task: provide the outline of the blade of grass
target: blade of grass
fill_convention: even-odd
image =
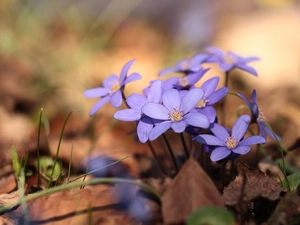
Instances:
[[[67,183],[69,183],[71,170],[72,162],[72,158],[74,145],[74,141],[72,141],[72,144],[70,153],[70,157],[69,166],[68,170]]]
[[[39,189],[40,185],[40,160],[39,162],[40,154],[40,138],[41,128],[42,120],[43,108],[41,108],[39,114],[39,119],[38,130],[37,145],[37,165],[38,177],[37,186]]]

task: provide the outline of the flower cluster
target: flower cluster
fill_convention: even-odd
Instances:
[[[203,144],[205,149],[209,149],[210,155],[212,161],[218,161],[232,155],[242,155],[248,153],[251,145],[266,143],[266,134],[274,138],[280,139],[279,136],[272,132],[266,124],[262,113],[258,108],[256,101],[256,90],[253,91],[252,98],[250,103],[243,94],[237,93],[246,103],[250,110],[252,117],[246,114],[239,117],[234,124],[231,131],[223,126],[218,121],[217,111],[214,105],[226,97],[229,90],[226,86],[218,88],[219,82],[218,75],[207,80],[202,79],[209,69],[204,69],[202,63],[217,63],[220,69],[228,75],[231,70],[236,69],[240,69],[257,76],[257,71],[247,64],[258,59],[257,57],[242,57],[232,52],[225,53],[216,47],[207,47],[205,52],[197,54],[189,59],[184,59],[175,64],[175,66],[165,69],[158,73],[160,77],[170,73],[179,73],[179,76],[172,77],[166,80],[162,80],[158,79],[150,82],[149,86],[143,89],[143,94],[135,93],[125,98],[124,93],[124,88],[127,83],[140,79],[142,76],[135,72],[127,77],[127,74],[134,60],[129,61],[123,68],[119,78],[115,75],[112,75],[103,81],[103,87],[90,89],[84,92],[84,96],[93,98],[97,96],[101,98],[92,109],[90,114],[92,115],[108,101],[115,107],[120,107],[122,103],[122,99],[126,101],[127,109],[123,109],[118,111],[114,114],[114,118],[124,121],[135,121],[137,125],[136,132],[140,142],[144,143],[149,141],[153,141],[169,130],[181,134],[185,132],[191,136],[191,139]],[[251,123],[257,123],[260,129],[260,134],[244,138]],[[223,107],[218,112],[224,114]],[[198,80],[203,84],[198,87]]]

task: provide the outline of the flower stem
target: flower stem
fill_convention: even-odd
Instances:
[[[126,101],[126,98],[124,93],[124,89],[125,88],[121,89],[122,97],[123,100],[126,105],[126,106],[129,110],[131,108]]]
[[[177,174],[179,170],[178,166],[176,162],[175,156],[170,145],[170,144],[167,139],[165,135],[166,134],[162,134],[163,140],[164,138],[165,144],[166,144],[172,159],[173,166],[175,170],[175,174]]]
[[[158,167],[160,171],[161,175],[166,175],[167,177],[167,175],[159,159],[157,154],[156,154],[155,150],[152,145],[150,141],[148,140],[147,142],[148,146],[150,149],[151,153],[152,153]]]
[[[186,143],[184,137],[183,133],[180,133],[180,136],[183,146],[187,161],[189,158],[189,154]]]

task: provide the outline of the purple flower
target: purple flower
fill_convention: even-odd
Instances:
[[[231,153],[242,154],[242,155],[248,153],[250,150],[250,145],[257,144],[265,143],[266,139],[260,136],[251,136],[246,138],[242,140],[248,128],[251,119],[249,115],[243,115],[238,118],[234,125],[232,130],[231,135],[228,133],[227,129],[222,126],[218,124],[214,124],[210,130],[215,135],[206,134],[198,135],[195,139],[199,142],[211,146],[217,146],[213,149],[210,157],[212,161],[218,161],[225,158],[231,154]]]
[[[216,112],[215,108],[211,106],[219,101],[224,97],[225,97],[228,92],[228,88],[227,87],[223,87],[215,91],[219,81],[219,77],[213,77],[202,84],[201,88],[204,92],[203,96],[199,102],[196,107],[197,111],[202,113],[208,117],[210,123],[214,123],[216,116]]]
[[[131,60],[123,67],[119,77],[117,75],[113,74],[111,75],[103,81],[103,87],[89,89],[87,90],[83,93],[85,97],[92,98],[96,98],[100,97],[101,98],[93,107],[90,112],[90,116],[94,115],[103,105],[109,101],[111,101],[110,102],[112,106],[117,108],[121,106],[122,102],[122,92],[125,85],[126,84],[131,82],[137,80],[141,79],[141,75],[137,73],[133,73],[127,77],[127,74],[131,66],[134,62],[136,60]]]
[[[160,72],[159,71],[159,76],[163,76],[170,73],[177,72],[186,73],[184,74],[194,73],[200,70],[201,68],[201,63],[205,61],[209,56],[209,54],[205,53],[201,53],[194,55],[191,59],[187,59],[187,58],[181,60],[172,67],[165,69]]]
[[[281,138],[276,134],[274,135],[270,129],[266,124],[266,118],[263,113],[259,108],[256,102],[256,90],[254,89],[252,93],[251,99],[250,103],[248,100],[242,93],[238,93],[238,94],[245,102],[250,110],[252,115],[252,119],[251,122],[253,123],[257,123],[258,127],[259,125],[260,135],[266,139],[267,134],[275,140],[281,140]]]
[[[162,84],[163,84],[161,80],[155,80],[151,85],[147,93],[147,97],[139,94],[133,94],[129,96],[126,100],[127,103],[130,107],[130,109],[126,109],[118,111],[114,114],[114,118],[124,121],[137,121],[139,120],[137,127],[137,133],[139,140],[143,143],[145,143],[148,139],[149,133],[152,129],[156,121],[150,118],[143,114],[141,110],[144,104],[148,102],[152,102],[159,103],[161,99],[162,93]]]
[[[198,82],[209,69],[206,69],[200,68],[200,70],[196,72],[192,73],[189,74],[182,77],[174,77],[170,78],[165,81],[164,82],[164,90],[174,88],[178,90],[184,89],[188,89]]]
[[[206,50],[212,54],[210,58],[206,59],[206,62],[217,62],[219,65],[219,67],[222,71],[226,72],[230,71],[235,68],[239,68],[240,69],[248,72],[256,76],[258,75],[256,70],[246,64],[250,62],[259,60],[259,58],[257,57],[242,57],[233,52],[224,52],[218,48],[214,47],[207,47]]]
[[[199,102],[203,95],[203,90],[196,88],[187,92],[182,99],[178,90],[173,89],[169,89],[164,92],[162,96],[162,104],[150,102],[145,104],[142,108],[142,112],[149,117],[153,119],[162,120],[162,122],[157,124],[149,133],[149,140],[151,141],[156,139],[160,135],[166,131],[171,128],[177,133],[180,133],[184,131],[187,125],[190,125],[198,127],[207,128],[209,127],[209,122],[206,116],[201,113],[197,112],[192,113],[190,112],[196,105]]]

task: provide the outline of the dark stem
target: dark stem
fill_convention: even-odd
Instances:
[[[124,87],[120,90],[122,94],[122,98],[128,109],[130,109],[131,108],[126,101],[126,98],[124,92]]]
[[[226,165],[232,153],[225,159],[225,160],[222,165],[221,169],[222,183],[223,189],[226,185],[227,186],[226,171]]]
[[[165,144],[166,144],[169,151],[169,153],[171,157],[174,169],[175,169],[175,173],[177,174],[179,170],[175,157],[175,156],[169,143],[165,135],[166,134],[162,134],[163,140],[164,138]]]
[[[221,102],[220,104],[220,108],[221,122],[224,127],[226,126],[225,119],[226,121],[226,112],[225,108],[226,100],[226,95]],[[229,72],[228,70],[225,74],[225,87],[227,87],[228,89],[229,79]]]
[[[186,143],[184,137],[183,133],[180,133],[180,136],[184,150],[187,161],[189,158],[189,154]]]
[[[158,156],[155,151],[155,150],[152,145],[150,141],[148,140],[147,142],[148,146],[150,149],[151,153],[152,153],[155,160],[158,168],[159,168],[161,175],[161,176],[166,175],[167,177],[167,175],[160,161]]]

